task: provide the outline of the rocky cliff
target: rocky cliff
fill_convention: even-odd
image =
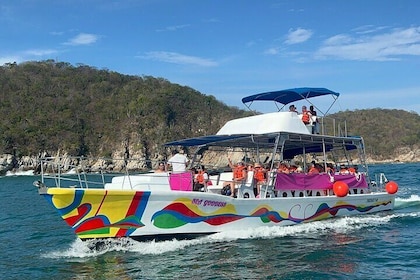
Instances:
[[[92,172],[97,172],[101,170],[105,170],[111,172],[119,172],[123,170],[125,164],[129,170],[136,170],[140,171],[154,169],[158,162],[166,159],[168,155],[157,155],[151,160],[146,159],[144,155],[138,152],[131,155],[129,160],[124,159],[124,148],[113,153],[112,157],[114,160],[98,158],[87,159],[83,161],[83,166]],[[43,153],[37,156],[29,156],[17,157],[11,154],[6,154],[0,155],[0,176],[4,175],[8,172],[23,172],[32,170],[36,173],[40,172],[40,158],[51,157],[61,166],[63,172],[69,171],[73,168],[82,164],[80,160],[60,151],[53,155]],[[387,156],[375,157],[368,155],[366,159],[368,163],[406,162],[420,162],[420,148],[416,146],[414,149],[406,147],[399,148],[396,154]],[[227,158],[215,159],[213,155],[208,155],[208,157],[202,160],[215,163],[219,166],[227,166]],[[240,159],[232,158],[233,162]]]

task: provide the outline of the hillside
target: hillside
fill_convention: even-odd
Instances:
[[[375,108],[377,109],[360,110],[339,112],[329,116],[338,119],[346,120],[349,135],[359,135],[363,137],[366,145],[366,152],[371,159],[376,161],[385,160],[416,161],[420,160],[420,117],[417,113],[400,110],[394,110]]]
[[[0,154],[13,153],[20,155],[35,155],[44,150],[53,155],[58,149],[73,155],[115,156],[114,151],[122,151],[151,158],[163,153],[161,144],[176,139],[215,133],[227,120],[246,115],[245,111],[230,107],[218,101],[214,97],[202,94],[191,88],[174,84],[162,78],[129,76],[106,70],[100,70],[84,65],[73,66],[67,63],[48,61],[6,65],[0,68],[0,112],[3,117],[0,121]]]
[[[85,155],[123,157],[124,153],[148,159],[156,159],[168,152],[161,147],[163,143],[177,139],[215,133],[227,120],[248,115],[249,112],[225,105],[213,96],[203,94],[189,87],[174,84],[164,79],[147,76],[131,76],[83,65],[74,66],[67,63],[50,61],[28,62],[20,64],[7,64],[0,68],[0,112],[3,117],[0,121],[0,154],[14,154],[18,157],[37,155],[43,151],[54,155],[58,151],[72,155]],[[339,112],[332,117],[347,120],[350,134],[363,136],[368,148],[367,152],[372,159],[393,159],[403,151],[408,152],[418,148],[420,141],[420,115],[400,110],[374,109]]]

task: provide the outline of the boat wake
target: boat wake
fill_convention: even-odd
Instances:
[[[420,199],[419,195],[412,195],[408,198],[398,198],[398,196],[395,200],[395,203],[394,210],[398,210],[408,208],[420,208]]]
[[[84,259],[99,256],[111,252],[129,252],[144,255],[159,255],[180,250],[199,245],[227,242],[244,239],[270,239],[286,237],[307,238],[315,238],[324,235],[330,235],[341,234],[350,235],[364,228],[375,227],[379,227],[405,218],[412,219],[417,219],[420,215],[420,213],[402,213],[392,212],[391,214],[377,213],[377,214],[337,218],[292,226],[280,227],[262,227],[245,230],[229,231],[218,233],[203,237],[191,240],[175,240],[157,242],[153,241],[145,242],[138,242],[129,238],[111,239],[105,241],[101,241],[99,246],[96,240],[84,241],[76,239],[67,250],[56,251],[45,254],[45,258],[77,258]],[[415,204],[420,205],[418,196]],[[350,242],[357,242],[361,240],[355,239]],[[341,243],[337,245],[349,244],[347,243]]]

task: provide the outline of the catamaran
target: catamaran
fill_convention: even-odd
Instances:
[[[336,120],[329,121],[328,115],[311,116],[311,122],[305,125],[300,114],[284,110],[285,106],[298,101],[312,102],[312,98],[331,95],[334,101],[339,97],[339,93],[323,88],[296,88],[252,95],[241,99],[249,109],[252,103],[259,101],[273,101],[279,111],[230,120],[216,134],[166,143],[166,147],[183,148],[193,152],[189,168],[184,172],[146,172],[131,174],[128,169],[124,174],[107,173],[100,169],[96,174],[89,167],[99,159],[76,158],[64,168],[62,159],[56,158],[41,159],[41,180],[34,182],[39,192],[58,212],[61,217],[81,240],[128,237],[137,240],[159,240],[192,238],[230,230],[245,230],[250,228],[287,226],[341,216],[358,215],[393,210],[398,185],[393,181],[389,181],[383,173],[370,175],[366,161],[363,137],[348,135],[347,126]],[[208,176],[203,188],[198,191],[193,191],[195,167],[206,165]],[[235,182],[235,166],[229,166],[229,158],[246,168],[246,178]],[[264,174],[258,181],[255,176],[259,167],[264,168]],[[122,167],[129,167],[128,159],[122,159]],[[116,164],[116,159],[102,160]],[[310,167],[315,168],[315,172],[310,172]],[[71,169],[73,174],[65,174]],[[288,170],[280,169],[285,166]]]

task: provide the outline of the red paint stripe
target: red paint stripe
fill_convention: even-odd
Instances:
[[[108,193],[106,189],[105,192],[105,193],[99,206],[95,214],[96,217],[101,208]]]
[[[142,197],[143,192],[136,192],[129,207],[125,216],[126,217],[132,215],[134,215],[137,209]],[[120,237],[126,236],[128,229],[126,229],[120,228],[115,236]]]

